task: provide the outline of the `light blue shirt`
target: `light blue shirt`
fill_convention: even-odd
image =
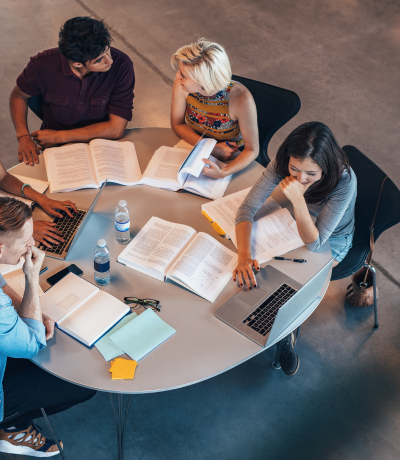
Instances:
[[[2,383],[7,361],[7,357],[29,359],[35,356],[40,350],[46,346],[45,331],[44,325],[39,321],[27,318],[20,318],[12,305],[12,300],[0,289],[0,422],[4,417],[4,400],[3,387]]]

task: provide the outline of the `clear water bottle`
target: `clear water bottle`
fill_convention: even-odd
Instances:
[[[101,285],[105,285],[109,284],[110,280],[110,258],[109,249],[106,245],[106,239],[100,239],[97,241],[97,245],[94,251],[94,277],[96,284]]]
[[[116,241],[120,244],[125,244],[129,243],[130,239],[130,223],[129,208],[125,200],[120,200],[117,205],[115,209],[115,235]]]

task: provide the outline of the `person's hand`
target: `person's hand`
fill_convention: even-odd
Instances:
[[[31,133],[32,138],[33,138],[36,143],[42,150],[60,144],[58,137],[58,131],[54,130],[46,129],[42,130],[38,130]]]
[[[294,205],[298,203],[302,200],[304,201],[304,195],[306,191],[313,183],[309,183],[304,185],[299,182],[294,176],[288,176],[280,182],[281,189],[284,194],[292,203]]]
[[[215,179],[226,177],[225,169],[227,165],[220,166],[208,159],[202,159],[202,160],[205,164],[205,165],[202,170],[202,174]],[[210,166],[205,166],[208,165]]]
[[[33,233],[33,238],[37,241],[43,243],[45,246],[50,248],[52,245],[49,243],[55,244],[59,244],[60,242],[64,242],[61,231],[57,230],[54,223],[45,221],[34,221],[33,228],[34,226]]]
[[[220,160],[225,161],[230,160],[235,153],[239,150],[235,142],[228,143],[226,142],[218,142],[214,147],[212,154],[214,157]]]
[[[237,280],[242,288],[246,283],[250,290],[257,285],[256,279],[253,270],[254,267],[257,271],[260,271],[260,265],[258,261],[253,259],[250,257],[241,256],[239,255],[238,259],[238,263],[233,273],[233,281],[236,282]]]
[[[66,212],[70,217],[73,217],[71,210],[71,207],[75,213],[77,211],[76,204],[68,200],[66,201],[59,201],[48,198],[46,195],[42,195],[40,199],[37,200],[37,202],[48,215],[59,217],[64,217],[56,210],[62,210]]]
[[[45,255],[45,253],[34,246],[30,246],[25,254],[25,261],[22,268],[24,273],[29,280],[38,282],[39,278],[39,274]]]
[[[46,340],[50,340],[54,335],[54,332],[55,322],[46,315],[44,314],[42,314],[42,319],[44,327],[45,325]]]
[[[39,163],[38,155],[40,154],[40,149],[32,139],[30,136],[22,136],[18,141],[18,153],[19,163],[23,162],[26,164],[34,165],[34,163]]]

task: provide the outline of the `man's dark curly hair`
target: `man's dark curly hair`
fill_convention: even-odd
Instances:
[[[102,22],[89,17],[76,17],[66,21],[64,25],[60,28],[58,45],[60,53],[68,59],[85,65],[86,62],[94,59],[101,55],[110,45],[113,40],[109,32],[110,28]]]

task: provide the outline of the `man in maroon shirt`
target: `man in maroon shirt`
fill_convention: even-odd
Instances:
[[[135,78],[132,61],[126,54],[110,46],[112,38],[107,27],[103,22],[87,17],[77,17],[67,21],[60,29],[58,48],[46,50],[31,58],[23,72],[17,77],[17,84],[13,89],[10,96],[10,109],[17,136],[19,161],[32,165],[39,162],[38,155],[40,150],[61,144],[73,142],[88,142],[94,138],[115,139],[122,137],[128,121],[132,120],[133,96]],[[40,130],[30,133],[28,128],[27,117],[28,98],[39,95],[43,110],[43,122]]]

